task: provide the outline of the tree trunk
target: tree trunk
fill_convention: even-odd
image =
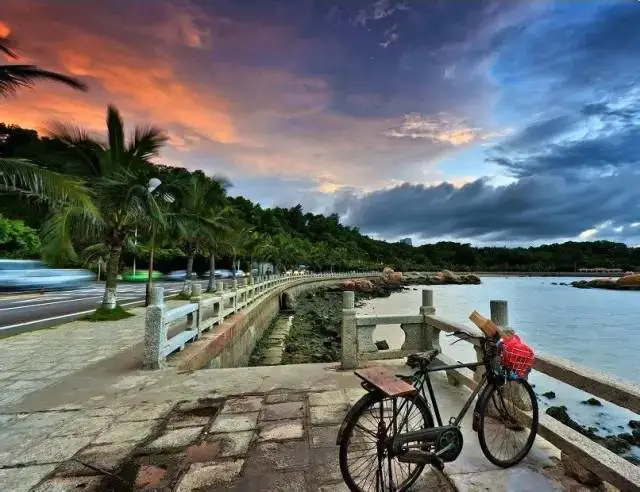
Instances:
[[[187,265],[186,278],[183,287],[182,294],[191,296],[192,290],[192,280],[193,266],[195,254],[195,250],[188,253],[187,260]]]
[[[116,294],[117,286],[117,279],[119,271],[120,258],[122,250],[122,245],[111,245],[109,251],[109,256],[107,261],[105,293],[104,294],[101,308],[110,310],[115,308],[117,300]]]
[[[211,252],[209,258],[209,277],[208,281],[207,292],[215,292],[215,256],[214,252]]]

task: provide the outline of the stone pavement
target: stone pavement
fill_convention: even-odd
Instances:
[[[0,409],[6,405],[19,403],[27,394],[40,390],[92,365],[109,359],[126,350],[143,343],[144,337],[144,319],[145,307],[130,309],[137,316],[117,321],[105,322],[74,321],[49,329],[44,329],[6,338],[0,340]],[[166,301],[169,306],[180,306],[185,301]]]
[[[362,394],[358,379],[350,372],[337,371],[337,364],[306,364],[300,365],[207,370],[178,374],[170,370],[113,375],[98,381],[88,376],[71,384],[60,384],[34,393],[19,404],[5,407],[0,415],[0,491],[124,490],[209,491],[225,490],[246,491],[346,491],[340,475],[335,442],[338,425],[348,409]],[[539,437],[531,453],[520,465],[508,470],[497,469],[482,455],[468,415],[464,423],[465,447],[457,461],[446,465],[444,476],[426,468],[415,490],[506,491],[587,490],[562,476],[558,450]],[[459,409],[468,393],[466,389],[450,387],[444,377],[436,377],[434,383],[444,421]],[[396,372],[407,370],[396,361],[388,361]]]

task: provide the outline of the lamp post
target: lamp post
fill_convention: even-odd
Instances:
[[[146,287],[145,302],[145,306],[149,305],[151,291],[152,285],[153,269],[155,238],[155,225],[152,220],[151,229],[151,234],[150,251],[148,273],[148,277]],[[158,188],[162,182],[157,178],[151,178],[148,183],[148,191],[150,194]]]

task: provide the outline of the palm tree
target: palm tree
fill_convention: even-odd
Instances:
[[[193,267],[195,256],[203,247],[211,245],[211,238],[225,228],[225,221],[228,216],[229,210],[225,208],[226,182],[221,179],[208,177],[199,171],[189,175],[182,185],[181,197],[178,201],[180,213],[176,217],[176,226],[175,230],[184,248],[187,258],[187,274],[182,292],[185,296],[191,294]]]
[[[251,243],[253,231],[247,225],[239,222],[234,225],[233,229],[228,232],[225,238],[225,242],[228,250],[232,257],[233,278],[236,279],[236,274],[239,267],[240,259],[245,256]]]
[[[45,225],[44,241],[51,254],[65,253],[75,255],[72,244],[73,233],[80,226],[83,234],[93,238],[107,247],[108,251],[105,292],[102,304],[103,309],[113,309],[116,305],[116,293],[121,253],[126,240],[136,227],[150,229],[153,222],[162,221],[163,211],[157,199],[157,190],[151,189],[149,177],[152,173],[151,159],[157,156],[160,149],[167,139],[163,132],[153,127],[136,127],[129,141],[125,140],[123,122],[120,114],[115,107],[109,106],[107,114],[107,141],[102,141],[92,138],[82,129],[58,124],[51,135],[65,144],[64,158],[67,170],[74,175],[83,177],[100,215],[88,215],[77,207],[68,206],[53,216]]]
[[[204,240],[202,247],[204,252],[208,253],[209,259],[209,275],[206,292],[215,292],[215,276],[216,254],[225,254],[227,251],[226,247],[225,234],[229,230],[226,228],[220,228],[220,230],[210,230],[211,234]]]
[[[34,65],[23,65],[14,64],[10,65],[0,65],[0,95],[6,96],[23,87],[30,87],[35,82],[39,80],[47,80],[59,82],[80,90],[87,90],[87,85],[74,78],[58,73],[42,69]],[[11,49],[9,38],[4,37],[0,39],[0,52],[13,59],[18,59],[17,54]]]

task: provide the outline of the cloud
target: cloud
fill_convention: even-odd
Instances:
[[[408,10],[409,6],[406,2],[400,2],[392,0],[377,0],[365,8],[361,9],[357,14],[353,22],[357,25],[366,26],[371,21],[378,21],[387,17],[391,16],[398,11]]]
[[[561,176],[528,177],[506,186],[491,186],[486,179],[480,179],[457,188],[449,183],[432,186],[405,184],[389,189],[359,195],[348,192],[340,194],[333,207],[349,224],[358,225],[365,233],[375,233],[388,237],[397,237],[415,234],[423,240],[446,237],[480,242],[529,241],[541,239],[571,238],[608,221],[615,227],[628,227],[640,218],[640,205],[637,200],[637,190],[640,185],[640,174],[626,173],[602,178],[597,181],[575,183]]]
[[[485,140],[505,135],[508,131],[501,131],[485,132],[481,129],[470,127],[463,119],[457,118],[451,118],[444,114],[439,114],[432,118],[425,117],[418,114],[410,114],[405,116],[401,126],[384,133],[388,137],[403,139],[426,139],[434,142],[447,143],[455,146],[467,144],[479,139]]]
[[[8,24],[0,20],[0,38],[7,38],[12,33],[11,29]]]

